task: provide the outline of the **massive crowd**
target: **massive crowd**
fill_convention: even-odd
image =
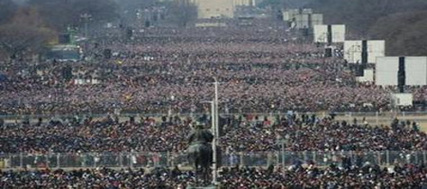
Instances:
[[[287,139],[286,151],[416,151],[427,150],[427,135],[423,132],[419,131],[415,123],[395,123],[396,126],[368,127],[360,123],[350,123],[334,121],[330,118],[317,118],[309,116],[288,117],[284,116],[275,120],[249,116],[245,118],[229,118],[224,120],[225,125],[221,130],[221,146],[224,152],[262,152],[279,150],[276,139]],[[34,125],[24,124],[10,125],[1,127],[0,146],[0,153],[16,153],[23,152],[41,154],[53,152],[135,152],[181,152],[186,150],[187,146],[186,136],[191,132],[190,119],[182,120],[178,119],[156,123],[153,119],[143,118],[139,121],[133,121],[119,122],[110,117],[103,120],[93,120],[87,119],[81,122],[71,121],[64,122],[52,121],[47,124],[38,124]]]
[[[2,65],[1,72],[8,79],[0,82],[0,113],[5,114],[47,114],[100,113],[113,112],[116,108],[128,112],[165,113],[169,111],[178,112],[204,112],[207,106],[203,102],[212,98],[214,90],[210,84],[215,76],[221,83],[219,88],[222,111],[237,112],[284,112],[288,110],[305,111],[362,111],[387,110],[391,109],[389,91],[373,85],[358,84],[348,66],[341,58],[324,58],[322,47],[295,39],[287,32],[267,28],[256,30],[251,33],[244,30],[225,29],[216,31],[203,29],[195,29],[182,31],[169,29],[147,29],[136,33],[130,42],[118,37],[101,37],[84,43],[86,56],[89,60],[84,62],[62,63],[40,62],[36,63],[18,62]],[[64,67],[72,67],[71,81],[64,81]],[[112,55],[111,59],[104,59],[102,53],[104,49],[111,49]]]
[[[326,168],[321,168],[311,165],[304,167],[300,165],[296,164],[285,170],[271,166],[267,169],[259,168],[238,167],[230,168],[225,168],[221,171],[218,179],[220,188],[244,189],[251,188],[272,188],[276,189],[289,188],[376,188],[389,188],[393,189],[404,188],[421,188],[426,187],[427,181],[427,169],[423,166],[408,164],[397,165],[392,168],[381,168],[377,165],[366,164],[360,167],[351,164],[335,165],[331,165]],[[115,170],[103,168],[97,169],[77,170],[69,172],[61,170],[19,171],[15,172],[11,171],[0,172],[0,187],[5,188],[114,188],[178,188],[182,189],[189,188],[202,185],[195,179],[195,175],[192,172],[182,171],[177,168],[170,170],[162,168],[158,168],[148,173],[142,169],[138,170],[127,169]]]
[[[0,62],[0,114],[64,114],[81,116],[90,113],[118,113],[122,112],[151,113],[168,113],[209,112],[209,105],[203,102],[213,98],[213,77],[221,82],[220,89],[221,112],[287,112],[291,110],[298,112],[317,111],[385,111],[391,109],[390,91],[395,90],[356,82],[352,68],[339,57],[327,58],[323,56],[322,48],[299,39],[290,33],[272,28],[240,29],[187,29],[149,28],[133,32],[135,36],[125,40],[120,36],[98,37],[84,43],[86,61],[70,62],[31,62],[24,60],[9,62]],[[220,146],[223,152],[270,152],[282,149],[290,152],[313,151],[344,152],[393,151],[411,152],[427,150],[427,136],[417,128],[416,123],[398,122],[384,126],[368,126],[362,122],[348,122],[302,114],[274,118],[246,115],[224,118]],[[68,153],[72,154],[116,152],[183,152],[187,147],[186,135],[190,132],[192,118],[165,118],[161,121],[146,117],[136,120],[121,122],[113,116],[101,120],[73,118],[33,124],[28,123],[0,124],[0,155],[23,153],[34,154]],[[376,165],[343,161],[343,165],[318,168],[312,164],[302,167],[297,163],[288,169],[235,168],[231,169],[224,168],[219,178],[222,188],[419,188],[426,183],[427,169],[422,165],[397,165],[392,169],[381,169]],[[115,170],[101,169],[62,171],[0,171],[0,188],[182,188],[195,182],[192,172],[159,170],[149,173],[139,170]],[[426,88],[411,88],[417,101],[425,101]],[[105,58],[103,54],[104,49],[111,49],[112,58]],[[197,120],[209,124],[209,115]],[[278,139],[286,139],[285,145],[278,144]],[[71,67],[71,75],[67,76],[67,69]]]

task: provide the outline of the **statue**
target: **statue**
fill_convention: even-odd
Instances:
[[[193,130],[188,137],[189,148],[188,149],[188,158],[192,161],[193,165],[196,174],[196,178],[200,173],[204,181],[207,181],[210,171],[210,167],[212,164],[212,147],[211,143],[214,137],[209,130],[203,128],[203,125],[197,123],[196,126]]]

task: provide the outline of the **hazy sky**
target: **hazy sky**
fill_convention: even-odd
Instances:
[[[21,4],[26,2],[27,1],[29,0],[11,0],[18,4]]]

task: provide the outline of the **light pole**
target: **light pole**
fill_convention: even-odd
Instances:
[[[206,102],[211,103],[211,108],[212,126],[212,130],[214,137],[212,143],[213,157],[213,173],[212,184],[217,185],[217,173],[218,165],[217,160],[218,162],[217,153],[217,147],[219,143],[219,121],[218,94],[218,88],[219,82],[218,82],[216,77],[214,77],[214,100],[212,101],[208,101]]]
[[[217,153],[217,147],[219,144],[219,111],[218,100],[219,96],[218,87],[219,83],[216,77],[214,77],[214,85],[215,91],[214,100],[214,104],[213,109],[215,113],[214,114],[214,121],[215,119],[214,126],[214,141],[213,139],[214,146],[213,153],[214,151],[213,160],[214,164],[213,165],[213,173],[214,171],[213,178],[213,184],[216,185],[217,185],[217,168],[218,170],[217,164],[218,166],[217,160],[218,162]]]
[[[276,140],[276,144],[280,145],[281,147],[281,159],[282,171],[284,175],[285,173],[285,145],[288,145],[289,138],[290,138],[289,134],[286,134],[285,138],[284,139],[281,135],[277,135]]]
[[[219,83],[216,78],[214,78],[215,82],[214,81],[215,91],[214,107],[215,113],[215,129],[214,131],[216,135],[216,137],[219,137],[219,115],[218,98],[218,87]],[[218,142],[218,138],[216,141],[216,145],[217,145],[219,141]]]
[[[216,131],[217,131],[216,117],[215,102],[216,101],[202,101],[205,103],[209,103],[211,106],[211,129],[214,136],[212,143],[213,157],[212,161],[213,163],[212,178],[212,182],[215,186],[217,182],[217,142],[217,138],[218,136]]]

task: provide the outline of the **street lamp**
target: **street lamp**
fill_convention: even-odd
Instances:
[[[214,131],[217,137],[219,137],[219,115],[218,98],[218,88],[219,82],[218,82],[216,77],[214,77],[214,81],[216,82],[214,82],[215,92],[214,107],[215,113],[214,117],[215,119],[215,131]],[[214,140],[216,141],[216,146],[219,142],[218,140]]]
[[[215,91],[214,100],[212,101],[203,101],[206,103],[210,103],[211,105],[211,118],[212,130],[214,137],[212,143],[213,157],[213,173],[212,184],[217,185],[217,173],[218,165],[217,160],[218,162],[217,153],[217,147],[219,143],[219,125],[218,96],[218,88],[219,82],[218,82],[216,77],[214,77],[214,87]]]
[[[209,103],[211,106],[211,129],[214,136],[212,143],[213,156],[212,159],[213,165],[212,176],[213,174],[212,182],[215,186],[217,182],[217,145],[218,141],[217,139],[218,137],[217,128],[215,105],[215,101],[204,101],[201,103]]]

